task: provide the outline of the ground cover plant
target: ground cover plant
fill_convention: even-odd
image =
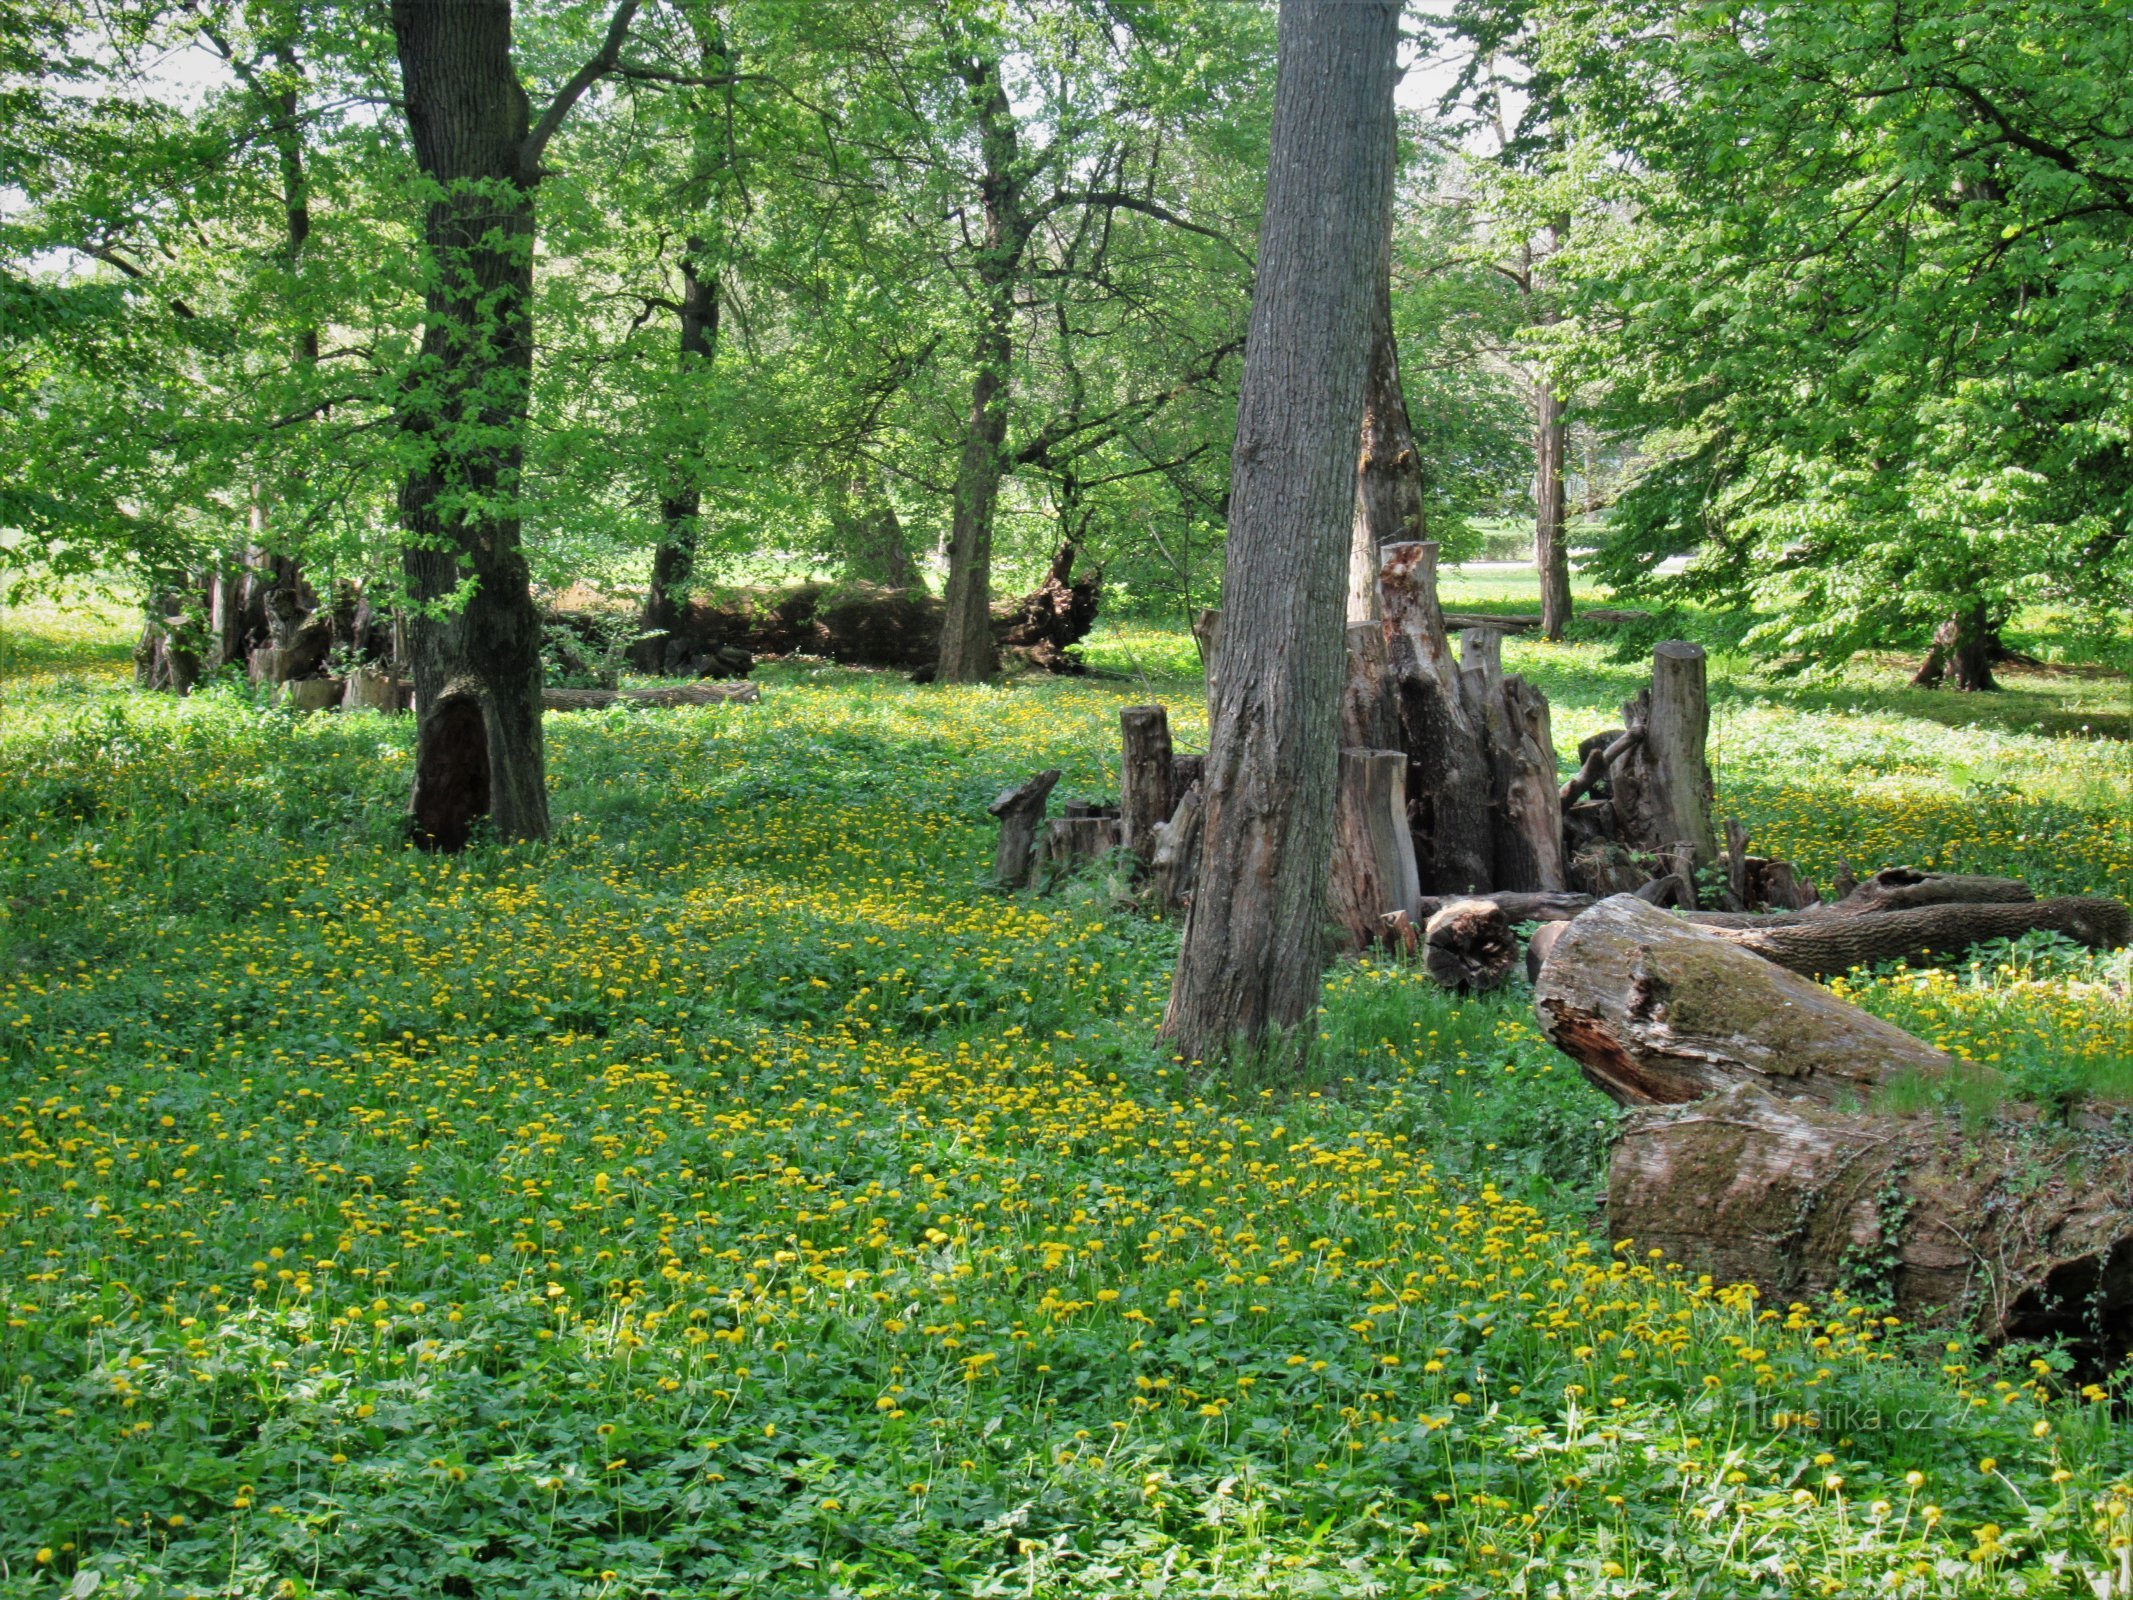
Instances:
[[[1192,1075],[1152,1047],[1177,931],[1128,907],[1096,876],[1038,900],[989,894],[984,804],[1004,782],[1057,763],[1070,793],[1107,787],[1119,705],[1162,697],[1188,745],[1205,729],[1189,638],[1155,626],[1111,629],[1089,651],[1104,677],[946,690],[802,663],[764,668],[760,705],[549,718],[555,841],[441,859],[405,852],[392,826],[412,757],[405,718],[295,716],[228,682],[175,701],[126,690],[112,633],[49,614],[6,618],[11,674],[0,690],[0,1298],[0,1593],[161,1595],[2120,1594],[2133,1533],[2133,1454],[2112,1383],[2049,1349],[1987,1355],[1881,1317],[1870,1290],[1820,1306],[1766,1305],[1597,1232],[1594,1201],[1611,1109],[1538,1039],[1524,995],[1461,1003],[1385,960],[1334,974],[1305,1082]],[[1892,690],[1870,671],[1807,689],[1750,677],[1720,656],[1713,732],[1722,801],[1768,849],[1825,878],[1838,859],[2024,874],[2042,890],[2126,892],[2133,870],[2126,744],[2037,714],[2053,706],[2107,731],[2113,693],[2082,677],[2032,677],[1992,706]],[[1950,1049],[1998,1064],[2038,1100],[2129,1092],[2127,965],[2034,939],[1945,974],[1854,974],[1854,998]],[[1556,705],[1559,747],[1606,723],[1636,677],[1603,643],[1507,648]]]

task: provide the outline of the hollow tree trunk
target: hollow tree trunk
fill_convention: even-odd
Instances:
[[[1458,662],[1453,657],[1435,594],[1435,544],[1423,542],[1390,546],[1383,554],[1380,582],[1389,670],[1398,698],[1404,745],[1409,759],[1408,802],[1422,888],[1430,893],[1470,893],[1491,887],[1494,872],[1489,763],[1482,732],[1473,725],[1464,706]]]
[[[1420,462],[1401,385],[1390,301],[1390,231],[1379,256],[1371,307],[1370,352],[1362,425],[1350,559],[1347,614],[1350,625],[1377,621],[1382,614],[1378,591],[1380,552],[1389,544],[1418,541],[1426,538]]]
[[[1342,621],[1375,262],[1391,199],[1394,146],[1393,88],[1398,6],[1390,0],[1283,0],[1278,21],[1278,66],[1268,187],[1233,459],[1222,644],[1205,778],[1202,859],[1163,1029],[1184,1055],[1212,1059],[1236,1041],[1303,1024],[1319,999],[1343,661]]]
[[[529,107],[511,56],[511,7],[499,2],[441,5],[395,0],[391,15],[413,145],[423,174],[436,186],[424,220],[426,292],[422,371],[400,420],[416,458],[400,489],[405,575],[413,606],[408,631],[418,724],[410,835],[426,847],[455,850],[466,845],[474,820],[486,814],[503,840],[543,839],[549,832],[541,722],[540,632],[516,512],[532,364],[531,292],[537,151],[528,162]],[[456,611],[448,603],[469,578],[472,592]]]

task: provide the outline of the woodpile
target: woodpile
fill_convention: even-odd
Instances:
[[[1619,895],[1560,925],[1537,975],[1534,998],[1544,1031],[1596,1087],[1630,1109],[1609,1161],[1609,1232],[1724,1281],[1750,1281],[1777,1304],[1843,1289],[1887,1298],[1904,1318],[1967,1323],[1989,1340],[2064,1338],[2113,1359],[2133,1344],[2133,1148],[2106,1123],[2050,1122],[2036,1108],[2001,1099],[1983,1124],[1952,1109],[1887,1111],[1888,1092],[1990,1105],[2003,1086],[1989,1069],[1954,1059],[1851,1005],[1758,949],[1754,930],[1700,924]],[[2036,914],[2017,900],[1886,904],[1869,888],[1859,904],[1777,921],[1787,934],[1860,933],[1960,911]],[[2083,933],[2125,939],[2126,907],[2084,900]],[[1908,875],[1891,889],[1949,892],[1970,880]]]

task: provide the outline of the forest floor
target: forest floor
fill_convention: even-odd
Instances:
[[[405,718],[287,714],[228,684],[176,703],[131,692],[121,624],[19,612],[0,619],[0,1078],[10,1127],[0,1166],[0,1595],[245,1596],[2111,1594],[2133,1533],[2133,1429],[2051,1349],[1986,1354],[1890,1323],[1870,1297],[1771,1307],[1595,1231],[1610,1106],[1539,1040],[1525,990],[1462,1003],[1384,960],[1332,973],[1307,1079],[1274,1085],[1184,1075],[1153,1046],[1177,935],[1092,878],[1040,899],[987,893],[993,793],[1045,764],[1084,796],[1114,785],[1118,707],[1163,698],[1188,746],[1205,733],[1189,638],[1156,627],[1106,627],[1089,652],[1106,676],[954,691],[802,663],[766,665],[760,705],[549,717],[555,842],[441,861],[398,846],[411,734]],[[1769,681],[1715,657],[1713,750],[1722,808],[1825,883],[1838,860],[2015,873],[2052,892],[2133,890],[2125,680],[2023,673],[2000,698],[1906,691],[1884,665],[1809,687]],[[2037,1092],[2133,1099],[2128,961],[2031,938],[1947,972],[1854,974],[1859,1001]],[[1511,642],[1506,661],[1549,693],[1560,747],[1606,724],[1642,675],[1602,643]]]

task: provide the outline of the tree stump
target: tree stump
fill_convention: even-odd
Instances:
[[[1568,888],[1563,819],[1547,698],[1537,689],[1515,675],[1503,680],[1500,692],[1504,709],[1505,742],[1491,752],[1503,798],[1495,833],[1498,888],[1550,892]]]
[[[362,667],[352,672],[346,681],[342,703],[342,710],[370,710],[391,713],[403,710],[405,705],[405,688],[390,671],[373,667]]]
[[[1657,851],[1679,840],[1693,845],[1698,867],[1717,862],[1721,852],[1712,819],[1713,782],[1706,761],[1709,713],[1704,650],[1694,643],[1669,640],[1654,647],[1652,685],[1625,706],[1625,722],[1642,736],[1611,770],[1619,842],[1633,851]]]
[[[1160,826],[1152,867],[1156,905],[1173,909],[1188,904],[1197,873],[1199,844],[1203,811],[1200,791],[1196,783],[1181,796],[1169,820]]]
[[[1044,832],[1043,863],[1047,873],[1055,877],[1069,873],[1084,865],[1100,860],[1120,847],[1120,822],[1115,812],[1109,815],[1073,814],[1048,821]]]
[[[1460,899],[1432,913],[1424,927],[1423,952],[1424,967],[1437,983],[1460,992],[1486,992],[1500,986],[1518,961],[1519,943],[1502,908],[1491,899]]]
[[[1490,767],[1481,739],[1467,715],[1435,588],[1436,544],[1427,541],[1390,545],[1383,551],[1380,585],[1389,674],[1397,695],[1408,765],[1407,796],[1420,880],[1425,891],[1459,893],[1487,888],[1493,875],[1493,841],[1489,811]]]
[[[1031,878],[1038,826],[1043,821],[1048,797],[1062,774],[1056,767],[1037,774],[1020,785],[1001,792],[987,811],[1001,822],[994,858],[994,885],[999,891],[1008,892],[1026,888]]]
[[[1386,639],[1381,623],[1351,624],[1346,631],[1346,671],[1341,712],[1340,737],[1341,748],[1389,749],[1399,747],[1401,732],[1398,703],[1388,675]]]
[[[1406,909],[1412,917],[1420,899],[1412,838],[1406,824],[1405,781],[1407,762],[1402,750],[1352,749],[1341,750],[1329,911],[1349,948],[1361,950],[1384,939],[1387,913]]]
[[[341,680],[330,678],[311,678],[284,682],[282,686],[282,696],[285,702],[298,712],[310,712],[328,709],[338,706],[342,698],[344,685]]]
[[[1124,707],[1120,714],[1122,738],[1120,840],[1145,866],[1151,864],[1156,847],[1155,830],[1172,812],[1173,750],[1166,709],[1159,705]]]

